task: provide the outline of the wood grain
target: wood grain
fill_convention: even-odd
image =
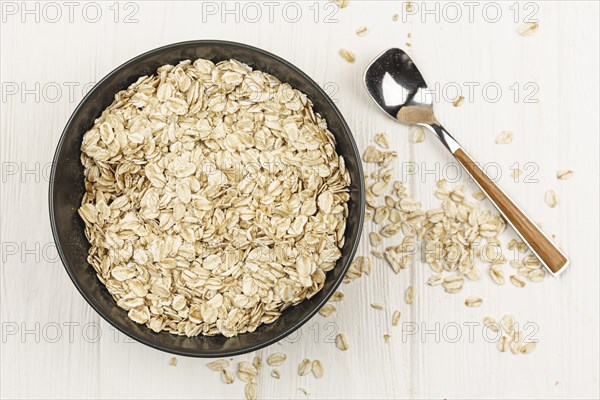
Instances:
[[[287,353],[279,381],[270,377],[268,366],[258,375],[259,399],[275,399],[532,398],[555,399],[599,398],[599,346],[598,165],[599,136],[598,116],[598,2],[535,2],[540,28],[531,38],[517,35],[513,2],[477,3],[469,21],[469,9],[458,2],[463,18],[453,22],[443,20],[444,2],[412,2],[418,8],[438,9],[438,15],[418,13],[404,20],[403,2],[350,0],[349,6],[331,16],[330,2],[295,1],[301,8],[300,18],[295,21],[295,5],[276,1],[271,11],[259,1],[262,17],[256,22],[250,5],[242,16],[243,2],[197,1],[122,1],[116,24],[113,1],[74,4],[73,22],[69,22],[69,8],[59,1],[63,17],[58,23],[7,12],[0,27],[0,77],[3,97],[0,109],[0,240],[2,247],[0,277],[0,398],[106,399],[123,398],[166,399],[243,399],[244,385],[238,378],[232,385],[223,384],[218,374],[206,368],[206,360],[179,357],[176,368],[168,364],[172,356],[131,341],[102,321],[77,292],[53,250],[47,207],[48,182],[44,174],[66,122],[91,82],[96,82],[120,64],[150,49],[179,41],[208,38],[239,41],[268,50],[294,63],[328,91],[349,123],[361,151],[371,144],[375,132],[387,132],[391,149],[398,152],[394,179],[403,180],[408,191],[427,208],[441,206],[434,194],[437,180],[448,175],[456,161],[432,136],[417,145],[410,140],[415,131],[384,116],[365,91],[360,78],[369,62],[386,48],[399,46],[408,51],[431,86],[438,85],[436,115],[467,149],[474,149],[481,160],[492,160],[503,173],[516,163],[527,178],[515,182],[506,172],[499,176],[500,183],[517,204],[530,211],[569,256],[573,265],[559,278],[521,288],[495,285],[482,268],[479,282],[468,281],[460,294],[450,295],[425,283],[432,271],[416,257],[413,266],[396,276],[384,262],[373,258],[373,273],[339,289],[346,295],[331,318],[316,316],[296,334],[268,348],[232,359],[232,363],[278,352]],[[498,319],[505,313],[513,313],[517,321],[536,323],[538,344],[533,354],[498,353],[494,343],[483,339],[479,326],[470,339],[466,323],[480,323],[486,314]],[[321,359],[325,371],[322,379],[297,376],[297,365],[304,358]],[[548,188],[556,191],[560,204],[552,210],[544,205],[543,195]],[[514,144],[500,146],[493,141],[502,130],[514,131]],[[341,352],[334,344],[335,332],[347,334],[350,350]],[[569,168],[576,172],[569,181],[556,181],[555,170]],[[89,17],[94,17],[95,4],[102,8],[102,18],[94,23],[81,18],[85,4]],[[483,305],[477,309],[463,306],[466,296],[483,297]],[[493,97],[495,84],[502,88],[502,98],[493,102],[483,96],[485,84]],[[416,299],[409,308],[402,296],[409,285],[416,287]],[[356,63],[346,63],[337,52],[344,47],[356,53]],[[517,3],[520,22],[533,11],[529,3]],[[2,2],[11,5],[43,9],[44,2]],[[466,99],[459,108],[452,105],[457,85]],[[391,327],[391,314],[397,308],[403,313],[399,327]],[[224,5],[233,13],[208,15],[211,7]],[[452,182],[474,191],[477,187],[462,176]],[[502,7],[501,18],[492,24],[482,17],[493,17],[496,6]],[[126,23],[122,20],[132,12],[131,4],[137,5],[136,22]],[[364,236],[358,254],[369,255],[368,241]],[[354,34],[359,25],[370,29],[363,38]],[[385,240],[382,248],[399,244],[400,237]],[[385,311],[372,310],[370,303],[385,303]],[[509,228],[503,235],[504,244],[515,235]],[[462,334],[456,341],[452,335],[458,325]],[[372,173],[376,166],[365,164],[365,172]],[[53,18],[53,7],[46,7],[46,16]],[[473,97],[464,83],[474,83]],[[444,8],[452,18],[454,6]],[[516,273],[506,264],[505,274]],[[378,228],[368,223],[365,232]]]
[[[513,202],[481,169],[460,147],[454,153],[455,156],[493,202],[502,212],[505,218],[510,221],[518,232],[528,244],[532,247],[536,254],[547,267],[555,274],[562,272],[562,269],[567,267],[569,261],[556,246],[546,237],[535,223],[516,206]]]

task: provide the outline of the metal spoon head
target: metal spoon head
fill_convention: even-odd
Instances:
[[[374,60],[367,68],[364,75],[364,82],[368,92],[381,109],[394,119],[407,124],[427,124],[436,123],[432,106],[433,102],[431,94],[427,89],[426,83],[414,62],[402,49],[393,48],[385,51]]]

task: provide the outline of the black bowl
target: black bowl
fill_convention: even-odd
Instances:
[[[54,239],[63,264],[76,287],[91,306],[107,321],[126,335],[154,348],[184,356],[207,357],[226,357],[253,351],[278,341],[296,330],[313,316],[327,301],[341,282],[357,249],[363,224],[365,195],[362,167],[358,150],[350,130],[336,106],[323,90],[308,76],[290,63],[264,50],[233,42],[207,40],[177,43],[150,51],[125,63],[110,73],[95,86],[77,107],[67,124],[58,144],[52,167],[49,194],[50,216]],[[345,159],[352,181],[350,190],[349,213],[342,256],[333,270],[328,272],[325,284],[320,292],[296,306],[288,308],[274,323],[260,326],[255,332],[242,334],[232,338],[227,338],[221,335],[209,337],[201,336],[190,338],[165,332],[155,333],[145,326],[136,324],[128,318],[126,311],[120,308],[96,276],[94,269],[87,262],[89,244],[84,234],[84,224],[77,212],[85,191],[83,169],[79,161],[83,134],[93,126],[94,121],[113,100],[114,94],[126,88],[141,76],[154,74],[157,68],[164,64],[176,64],[183,59],[208,58],[214,62],[235,58],[255,68],[271,74],[307,94],[314,103],[315,110],[324,116],[337,141],[337,150]]]

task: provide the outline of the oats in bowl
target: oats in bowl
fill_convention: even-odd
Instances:
[[[272,76],[234,60],[214,64],[209,60],[199,59],[159,67],[155,75],[142,77],[127,89],[116,94],[113,102],[83,137],[81,160],[85,169],[85,192],[79,214],[85,223],[85,233],[90,245],[88,260],[118,305],[127,311],[131,319],[154,330],[189,336],[222,334],[228,337],[255,330],[260,324],[274,322],[287,307],[295,305],[317,293],[324,285],[326,272],[333,269],[341,255],[348,212],[350,175],[335,148],[335,140],[324,119],[312,110],[312,102],[302,93]]]

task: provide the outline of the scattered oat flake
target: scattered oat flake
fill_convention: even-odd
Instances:
[[[483,201],[486,197],[485,193],[484,193],[480,190],[476,190],[478,191],[473,192],[472,197],[477,200],[479,201]]]
[[[481,306],[483,301],[481,298],[477,297],[468,297],[465,301],[465,305],[468,307],[477,307]]]
[[[211,370],[216,371],[221,371],[228,367],[229,365],[229,361],[225,359],[220,359],[207,363],[207,365]]]
[[[412,139],[413,143],[420,143],[424,142],[425,138],[425,133],[424,128],[420,127],[416,127],[414,131]]]
[[[399,18],[399,14],[393,14],[392,19],[393,22],[397,22]]]
[[[232,384],[234,381],[234,374],[229,371],[225,369],[224,369],[222,370],[221,371],[221,378],[224,384]]]
[[[523,279],[523,278],[517,275],[511,275],[510,278],[510,282],[515,286],[521,288],[525,287],[526,283]]]
[[[323,367],[321,361],[317,359],[312,362],[312,372],[316,379],[317,378],[322,378],[324,373]]]
[[[262,358],[258,356],[255,356],[253,360],[253,365],[258,371],[261,367],[262,369]]]
[[[172,357],[169,362],[169,365],[172,366],[177,366],[177,359],[176,357]]]
[[[574,172],[572,170],[568,169],[564,170],[558,170],[556,174],[557,179],[561,180],[565,180],[570,178],[572,177]]]
[[[383,152],[375,147],[376,146],[368,146],[365,150],[363,154],[363,161],[367,162],[368,163],[377,163],[382,161],[383,159]]]
[[[339,52],[340,56],[346,61],[350,63],[354,63],[356,60],[355,54],[351,51],[346,49],[340,49]]]
[[[365,36],[368,32],[368,28],[364,26],[360,26],[362,27],[357,28],[356,33],[357,36],[361,37]]]
[[[434,274],[430,276],[427,281],[427,284],[431,286],[435,286],[439,285],[443,283],[443,279],[441,274]]]
[[[309,396],[311,394],[304,388],[298,388],[298,390],[302,392],[305,396]]]
[[[371,250],[371,255],[372,255],[376,258],[380,259],[384,259],[384,255],[381,251],[377,250]]]
[[[410,286],[406,289],[405,294],[405,300],[407,304],[412,304],[414,300],[415,294],[416,289],[412,286]]]
[[[267,363],[271,366],[278,366],[282,365],[285,361],[287,357],[284,353],[274,353],[270,355],[269,355],[267,359]]]
[[[390,335],[386,333],[386,334],[383,335],[383,338],[386,343],[388,343],[391,337],[391,335]]]
[[[399,324],[401,316],[401,312],[399,310],[395,310],[392,316],[392,326],[397,327]]]
[[[382,132],[378,133],[377,133],[374,138],[374,142],[378,144],[380,146],[385,149],[388,149],[389,147],[388,137],[387,137],[386,133]]]
[[[373,303],[372,302],[371,307],[377,310],[384,310],[384,305],[380,303]]]
[[[245,394],[246,400],[257,400],[258,386],[256,382],[248,382],[245,386]]]
[[[445,277],[443,280],[443,285],[446,292],[455,294],[461,291],[463,287],[464,283],[464,278],[458,274],[454,274],[456,275]]]
[[[454,107],[458,107],[462,105],[464,101],[464,96],[458,96],[452,103]]]
[[[515,325],[513,316],[509,314],[504,314],[500,320],[500,325],[505,332],[509,335],[512,336],[514,332],[514,327]]]
[[[526,343],[521,347],[520,352],[523,354],[528,354],[532,352],[535,348],[536,346],[536,342],[528,342],[530,343]]]
[[[251,363],[247,361],[242,361],[238,363],[238,368],[237,373],[239,378],[246,382],[250,382],[251,381],[255,378],[258,373],[258,371],[255,366]]]
[[[497,137],[495,141],[496,144],[508,144],[512,142],[513,138],[513,133],[509,131],[502,131]]]
[[[506,351],[506,347],[507,337],[503,335],[497,343],[497,348],[500,352],[504,352]]]
[[[337,309],[333,304],[329,303],[327,303],[319,310],[319,314],[325,317],[329,317],[330,316],[337,311]]]
[[[518,31],[517,31],[520,36],[532,36],[537,31],[539,27],[539,23],[535,22],[527,22],[519,26]]]
[[[344,299],[344,295],[343,292],[339,291],[336,291],[332,296],[330,299],[330,302],[338,302],[343,300]]]
[[[371,246],[376,247],[380,245],[382,241],[382,239],[380,235],[376,232],[370,232],[369,235],[369,239]]]
[[[405,4],[405,11],[408,12],[413,12],[414,8],[414,7],[411,1],[406,1]]]
[[[271,372],[270,376],[276,379],[280,379],[280,373],[278,369],[274,368]]]
[[[493,281],[499,285],[503,285],[505,282],[504,274],[500,265],[491,265],[489,269],[489,274]]]
[[[497,323],[495,319],[489,316],[486,316],[483,321],[484,321],[484,326],[495,332],[499,332],[500,328],[499,324]]]
[[[527,277],[531,282],[540,282],[544,280],[545,274],[544,270],[540,269],[538,269],[530,271]]]
[[[558,204],[558,198],[556,194],[553,190],[549,190],[545,192],[545,202],[547,206],[551,208],[555,208]]]
[[[309,359],[306,359],[302,360],[298,367],[298,375],[303,376],[307,375],[311,372],[312,366],[311,362]]]
[[[336,345],[340,350],[344,351],[348,350],[348,342],[346,337],[344,333],[339,333],[336,337]]]

